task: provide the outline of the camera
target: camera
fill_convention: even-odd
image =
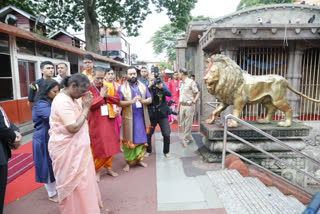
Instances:
[[[155,77],[154,82],[155,85],[161,83],[162,81],[160,77],[159,70],[159,68],[157,67],[152,67],[152,71],[154,74],[154,79]]]
[[[170,100],[168,103],[169,112],[168,110],[169,114],[178,115],[178,112],[172,110],[170,107],[174,102],[175,104],[175,101],[174,100]]]

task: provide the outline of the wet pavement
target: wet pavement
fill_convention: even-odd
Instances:
[[[119,173],[119,177],[113,177],[103,174],[99,183],[104,207],[100,210],[102,214],[155,214],[160,213],[167,214],[187,214],[226,213],[205,171],[219,170],[220,165],[216,164],[208,164],[202,162],[197,151],[198,145],[194,142],[190,144],[187,148],[182,147],[177,131],[171,133],[171,141],[170,158],[165,158],[162,152],[162,137],[160,132],[156,132],[153,141],[155,150],[152,155],[144,160],[148,164],[147,168],[137,166],[133,166],[127,173],[122,170],[125,163],[122,153],[115,155],[113,162],[113,170]],[[35,214],[54,214],[59,213],[58,205],[48,200],[45,188],[42,187],[5,206],[4,210],[4,214],[32,213]]]

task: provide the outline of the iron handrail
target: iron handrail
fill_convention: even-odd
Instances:
[[[262,169],[291,184],[298,187],[297,185],[294,184],[288,180],[267,169],[266,168],[255,163],[249,160],[241,155],[236,153],[237,152],[232,151],[226,147],[227,141],[227,135],[229,135],[244,143],[269,156],[275,159],[281,163],[285,165],[293,168],[312,179],[320,183],[320,179],[316,178],[312,175],[304,171],[299,169],[295,166],[291,164],[284,160],[282,160],[274,155],[268,152],[263,149],[256,146],[250,143],[244,139],[232,133],[227,130],[228,129],[227,122],[228,124],[228,119],[233,119],[249,128],[270,139],[293,152],[302,156],[311,161],[317,165],[320,166],[320,162],[289,146],[278,139],[267,133],[266,133],[250,124],[236,117],[231,114],[229,114],[225,117],[224,122],[224,130],[223,141],[222,164],[222,169],[225,169],[225,163],[226,151],[235,155]],[[310,192],[304,189],[306,192],[310,193]]]

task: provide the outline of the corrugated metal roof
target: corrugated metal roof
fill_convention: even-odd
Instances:
[[[0,10],[0,17],[4,15],[6,15],[12,11],[15,11],[20,14],[24,16],[29,19],[31,19],[35,21],[36,21],[36,17],[24,11],[12,6],[7,6],[1,9]]]
[[[86,42],[72,34],[69,33],[63,30],[59,30],[59,31],[54,32],[49,35],[48,38],[52,39],[54,37],[60,33],[64,34],[72,38],[76,39],[83,42]]]

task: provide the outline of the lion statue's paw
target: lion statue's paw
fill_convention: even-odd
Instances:
[[[265,119],[259,119],[255,121],[258,123],[265,124],[267,123],[270,123],[270,121]]]
[[[238,121],[233,120],[229,120],[228,123],[228,127],[232,127],[230,128],[234,127],[238,127],[237,122]]]
[[[207,124],[212,124],[214,121],[214,119],[210,118],[205,121]]]
[[[290,127],[291,126],[291,122],[287,121],[282,121],[277,124],[277,125],[281,127]]]

